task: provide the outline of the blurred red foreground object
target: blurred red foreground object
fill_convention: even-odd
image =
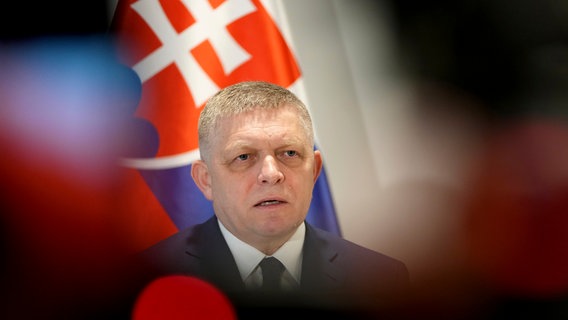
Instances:
[[[132,320],[167,319],[173,320],[178,319],[236,319],[236,315],[231,303],[225,295],[212,285],[202,280],[193,277],[176,275],[159,278],[153,281],[144,289],[138,297],[134,306],[133,315]]]

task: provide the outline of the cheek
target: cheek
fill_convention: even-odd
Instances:
[[[211,198],[210,200],[220,200],[224,197],[223,195],[227,193],[226,192],[225,190],[227,186],[227,182],[221,177],[217,175],[212,175],[211,178],[210,190]]]
[[[239,198],[242,194],[248,192],[246,191],[250,189],[247,184],[250,179],[243,177],[231,175],[227,175],[223,176],[219,176],[212,179],[212,183],[214,194],[218,199],[225,198],[223,199]]]
[[[290,193],[294,195],[299,202],[297,203],[302,206],[311,201],[314,184],[313,181],[309,180],[306,175],[305,177],[296,178],[293,182],[292,179],[287,179],[288,183],[287,188]]]

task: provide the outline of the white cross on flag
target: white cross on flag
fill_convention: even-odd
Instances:
[[[121,60],[138,74],[142,83],[141,99],[134,114],[133,127],[139,139],[124,162],[125,167],[131,168],[124,186],[128,196],[123,198],[124,211],[117,216],[118,225],[128,229],[129,240],[136,251],[143,249],[180,230],[205,220],[213,214],[211,203],[202,196],[189,175],[191,163],[199,157],[197,131],[197,123],[200,111],[209,97],[223,87],[245,80],[265,80],[288,88],[300,96],[301,71],[288,44],[273,16],[281,17],[276,1],[242,0],[119,0],[112,26]],[[339,234],[339,229],[324,169],[317,182],[307,220],[317,226]]]

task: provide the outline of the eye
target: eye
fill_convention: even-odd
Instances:
[[[297,152],[293,150],[287,150],[289,151],[285,151],[285,155],[288,157],[293,157],[297,156]]]
[[[245,161],[249,159],[250,157],[250,155],[248,154],[242,154],[238,156],[237,157],[236,159],[240,161]]]

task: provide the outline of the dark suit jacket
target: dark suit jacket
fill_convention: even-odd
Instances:
[[[403,294],[409,282],[408,270],[402,262],[358,245],[328,232],[316,228],[306,223],[306,231],[303,252],[303,262],[300,289],[292,293],[276,297],[268,297],[264,294],[258,295],[246,290],[233,257],[219,228],[216,216],[203,223],[186,229],[160,242],[141,253],[140,257],[146,267],[150,278],[173,274],[182,274],[194,276],[206,280],[226,293],[237,307],[250,307],[275,305],[288,308],[305,308],[328,310],[362,308],[382,306]]]

